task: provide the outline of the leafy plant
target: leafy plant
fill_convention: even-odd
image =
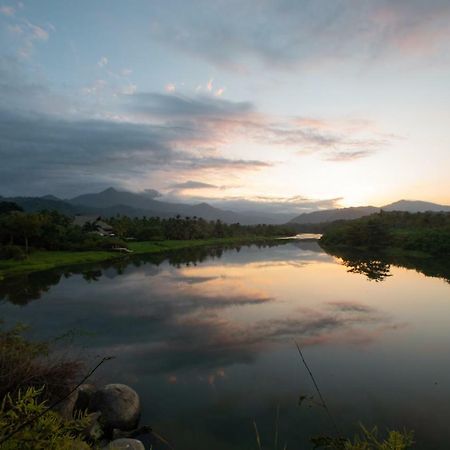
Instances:
[[[392,430],[388,432],[386,438],[379,438],[377,426],[370,430],[361,425],[361,434],[356,436],[352,442],[350,439],[339,437],[320,436],[311,439],[315,449],[346,450],[408,450],[414,445],[413,432],[409,431],[398,431]]]
[[[49,411],[42,415],[46,408],[46,402],[40,401],[44,388],[35,389],[31,387],[23,391],[19,391],[16,397],[7,394],[2,402],[0,410],[0,449],[5,450],[87,450],[92,447],[83,440],[83,432],[90,424],[90,416],[82,415],[75,419],[67,420],[55,412]],[[21,429],[20,424],[29,423]]]

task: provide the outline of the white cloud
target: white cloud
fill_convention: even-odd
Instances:
[[[15,10],[13,7],[5,5],[1,6],[0,7],[0,13],[6,16],[10,16],[8,17],[14,16],[15,12]]]
[[[137,85],[132,83],[129,84],[123,87],[121,93],[125,95],[131,95],[135,93],[137,89]]]
[[[176,91],[176,87],[175,84],[171,83],[168,83],[165,87],[165,91],[168,92],[174,92]]]
[[[108,63],[108,58],[104,56],[102,57],[101,57],[99,61],[97,63],[98,67],[102,68],[103,67],[107,65]]]

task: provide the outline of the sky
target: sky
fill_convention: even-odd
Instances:
[[[139,192],[147,190],[156,197],[170,201],[207,202],[236,209],[256,205],[284,211],[323,209],[337,206],[382,205],[404,198],[450,204],[450,2],[446,0],[238,0],[78,0],[0,1],[0,196],[53,194],[65,198],[110,187]]]

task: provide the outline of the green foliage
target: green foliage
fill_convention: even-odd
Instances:
[[[383,212],[354,220],[334,223],[328,227],[321,240],[322,245],[332,247],[347,246],[357,248],[381,250],[391,247],[412,251],[416,251],[438,256],[450,255],[450,213],[435,213],[429,212],[423,213]]]
[[[344,450],[407,450],[413,447],[414,441],[413,436],[413,432],[409,431],[388,431],[386,438],[378,438],[378,429],[375,427],[370,430],[361,425],[361,433],[352,440],[340,437],[336,438],[325,436],[316,437],[311,440],[315,449]]]
[[[1,450],[86,450],[92,448],[82,439],[83,430],[87,428],[91,419],[85,415],[72,420],[65,420],[58,413],[51,411],[46,412],[46,402],[40,400],[43,389],[29,388],[24,391],[19,391],[15,397],[8,393],[2,401],[0,409],[0,442],[16,430],[22,424],[31,422],[11,436],[0,446]]]
[[[0,246],[0,260],[12,259],[18,261],[24,260],[26,257],[26,255],[24,251],[20,246],[12,245],[3,245],[5,246]]]
[[[74,225],[72,219],[55,211],[43,211],[36,213],[28,213],[12,210],[7,213],[0,215],[0,259],[21,259],[24,253],[28,254],[30,249],[83,251],[96,250],[109,250],[115,247],[127,247],[124,242],[116,238],[99,236]],[[22,254],[18,253],[17,248],[23,248]]]
[[[292,228],[284,226],[266,225],[244,226],[238,224],[226,224],[219,221],[208,221],[195,217],[178,217],[167,219],[161,219],[157,217],[147,218],[132,218],[125,216],[118,216],[109,220],[115,231],[119,237],[100,236],[96,231],[95,225],[88,223],[82,227],[74,225],[72,219],[55,211],[43,211],[36,213],[26,213],[14,210],[9,210],[5,213],[0,215],[0,259],[15,259],[19,260],[31,250],[72,251],[109,250],[119,247],[128,247],[123,239],[145,241],[178,240],[197,240],[242,237],[264,237],[285,236],[296,234]],[[17,248],[23,248],[22,254]]]
[[[13,211],[23,211],[23,210],[20,206],[13,202],[7,201],[1,201],[0,204],[0,215],[9,213]]]
[[[257,236],[262,237],[289,236],[295,234],[295,230],[291,227],[278,225],[242,225],[238,223],[232,224],[226,224],[219,220],[213,221],[209,221],[196,217],[184,217],[179,216],[167,219],[163,219],[156,217],[131,218],[126,216],[118,216],[109,221],[121,238],[131,238],[148,241],[155,240],[196,240],[220,238],[245,237],[252,237]]]

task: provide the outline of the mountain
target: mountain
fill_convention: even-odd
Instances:
[[[425,212],[429,211],[434,212],[438,212],[442,211],[446,212],[450,212],[450,206],[437,204],[429,202],[421,201],[401,200],[382,207],[383,210],[388,211],[405,211],[413,213],[418,212]]]
[[[55,210],[67,215],[74,215],[87,213],[86,208],[68,203],[62,200],[58,199],[49,198],[49,195],[44,197],[7,197],[9,198],[0,197],[0,201],[10,201],[15,203],[22,207],[24,211],[31,212],[36,212],[44,210]]]
[[[289,222],[302,225],[321,224],[341,220],[350,220],[355,219],[375,213],[379,212],[381,209],[385,211],[403,211],[412,213],[432,211],[433,212],[450,212],[450,206],[443,205],[422,201],[401,200],[384,206],[380,208],[372,206],[354,207],[324,210],[301,214],[293,219]]]
[[[116,190],[112,187],[98,193],[85,194],[69,199],[63,200],[51,195],[40,197],[16,197],[4,198],[0,197],[0,201],[11,201],[16,203],[26,211],[56,210],[64,214],[73,216],[77,214],[90,215],[100,215],[104,217],[110,217],[118,214],[133,217],[156,217],[168,218],[178,215],[191,217],[195,216],[210,220],[220,220],[226,223],[240,223],[246,225],[261,224],[284,224],[299,225],[302,229],[339,220],[348,220],[355,219],[378,212],[382,209],[386,211],[406,211],[411,212],[434,211],[450,211],[450,206],[441,205],[420,201],[401,200],[382,207],[366,206],[324,210],[301,214],[296,217],[292,218],[292,214],[280,214],[267,212],[253,211],[239,212],[221,209],[206,203],[193,204],[173,203],[155,199],[158,194],[156,191],[137,193]]]
[[[340,220],[350,220],[355,219],[381,211],[380,208],[369,206],[363,206],[361,207],[354,207],[335,209],[324,210],[308,213],[304,213],[292,219],[289,223],[304,224],[310,224],[325,223]]]
[[[64,214],[73,216],[78,214],[89,215],[100,215],[104,217],[110,217],[118,214],[133,217],[156,217],[169,218],[177,215],[203,218],[207,220],[220,220],[226,223],[239,223],[249,225],[261,223],[272,224],[283,224],[291,217],[283,214],[246,212],[242,213],[220,209],[206,203],[193,204],[173,203],[155,200],[154,196],[147,193],[136,193],[116,190],[112,187],[100,192],[81,195],[70,199],[62,200],[52,195],[48,195],[41,197],[24,197],[0,198],[0,200],[15,202],[26,211],[33,212],[44,210],[56,210]]]

